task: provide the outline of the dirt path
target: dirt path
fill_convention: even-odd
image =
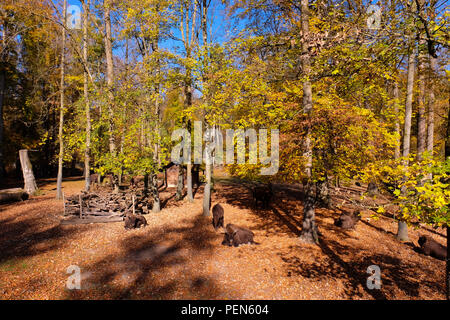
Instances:
[[[149,225],[140,230],[125,231],[122,223],[68,226],[59,226],[59,216],[62,211],[62,202],[54,200],[54,182],[41,186],[44,194],[21,203],[0,206],[0,299],[7,299],[413,299],[445,299],[444,279],[445,263],[415,252],[412,244],[401,244],[394,240],[396,226],[392,219],[382,217],[378,220],[370,219],[366,213],[354,231],[343,231],[333,225],[334,212],[322,209],[317,210],[317,221],[322,238],[320,247],[301,244],[297,238],[301,228],[301,203],[298,199],[301,194],[294,188],[278,189],[275,202],[270,210],[256,210],[252,208],[249,191],[240,185],[218,185],[212,201],[222,203],[225,210],[225,224],[230,222],[253,229],[258,245],[244,245],[238,248],[222,246],[222,231],[215,232],[209,219],[201,216],[202,197],[201,190],[196,193],[194,203],[173,201],[173,189],[162,193],[164,208],[160,213],[145,215]],[[377,265],[381,268],[382,284],[381,290],[370,290],[366,288],[367,267],[371,265]],[[72,265],[79,266],[82,275],[81,290],[66,290],[67,268]],[[444,243],[443,231],[410,230],[410,238],[415,244],[420,234],[425,233]],[[67,195],[79,192],[84,185],[81,181],[65,181],[63,185]]]

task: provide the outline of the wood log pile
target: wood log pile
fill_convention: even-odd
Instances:
[[[100,193],[84,192],[64,199],[64,214],[67,218],[62,221],[62,224],[72,224],[99,223],[123,221],[125,214],[128,213],[145,214],[150,213],[152,201],[151,196],[141,191],[133,193],[120,192],[116,194],[109,192]]]

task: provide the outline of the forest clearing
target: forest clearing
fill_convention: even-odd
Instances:
[[[426,234],[445,244],[445,229],[410,230],[410,243],[400,243],[395,239],[396,225],[391,217],[382,217],[378,220],[372,219],[369,210],[364,212],[361,221],[354,230],[344,231],[333,225],[336,212],[325,209],[317,209],[318,227],[323,236],[319,247],[302,244],[298,237],[301,230],[301,202],[296,200],[296,193],[300,192],[298,186],[276,186],[276,194],[281,200],[274,202],[273,208],[265,210],[253,210],[251,196],[246,187],[224,181],[217,189],[211,202],[223,204],[227,221],[247,226],[255,232],[256,245],[244,245],[237,248],[221,246],[222,232],[214,232],[210,219],[202,216],[202,189],[197,190],[194,203],[168,201],[161,213],[147,216],[148,227],[124,232],[123,223],[96,224],[72,226],[60,226],[62,203],[54,200],[55,184],[53,180],[40,187],[45,194],[16,205],[1,205],[0,261],[0,278],[2,299],[321,299],[445,299],[445,287],[443,283],[445,263],[415,251],[419,234]],[[382,270],[382,290],[374,291],[366,289],[367,267],[376,263]],[[66,286],[68,265],[79,265],[82,277],[81,290],[68,290]],[[66,194],[78,193],[84,186],[81,178],[62,183]],[[169,198],[176,191],[172,188],[160,193],[162,199]],[[364,189],[354,186],[342,189],[357,194]]]
[[[0,4],[0,300],[138,300],[215,300],[219,303],[230,300],[450,300],[450,155],[449,8],[447,0],[2,0]]]

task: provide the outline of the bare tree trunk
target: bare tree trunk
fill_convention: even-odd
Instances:
[[[85,68],[83,82],[84,80],[84,98],[85,102],[86,122],[86,136],[85,159],[85,190],[89,192],[90,186],[90,155],[91,133],[91,129],[90,106],[88,92],[88,74]],[[83,2],[84,9],[83,10],[83,57],[84,61],[88,61],[88,45],[87,41],[88,33],[88,18],[90,2],[89,0],[86,0],[86,3]]]
[[[411,53],[409,54],[408,61],[407,87],[405,107],[405,114],[404,129],[403,146],[403,150],[402,157],[408,157],[410,152],[411,123],[412,115],[412,107],[413,93],[414,83],[415,61],[416,49],[413,42],[412,44],[413,48]],[[404,163],[407,165],[409,163]]]
[[[22,169],[23,176],[24,180],[24,188],[27,193],[31,195],[35,193],[38,189],[37,186],[33,172],[32,165],[28,155],[28,150],[24,149],[23,149],[19,151],[19,157]]]
[[[447,160],[449,156],[450,158],[450,107],[448,108],[447,123],[447,132],[445,142],[445,156]],[[450,106],[450,97],[448,102],[449,104]]]
[[[425,64],[426,56],[424,50],[425,40],[421,40],[419,45],[420,49],[418,61],[418,74],[419,85],[418,106],[418,122],[417,145],[417,159],[420,160],[422,159],[422,155],[426,148],[426,140],[427,136],[426,127],[425,102],[425,81],[426,69]]]
[[[157,175],[154,173],[153,172],[150,176],[151,182],[151,193],[154,201],[153,204],[152,210],[155,214],[156,213],[160,212],[161,206],[158,188],[158,184]]]
[[[310,243],[318,243],[318,238],[317,227],[315,221],[315,198],[313,193],[312,170],[312,156],[311,133],[311,125],[308,124],[306,139],[305,144],[306,150],[304,156],[306,160],[306,172],[307,182],[305,191],[304,210],[301,236],[299,237],[304,241]],[[303,41],[302,42],[302,59],[301,57],[303,75],[306,79],[303,84],[303,104],[304,112],[309,118],[313,107],[312,98],[312,87],[309,78],[311,66],[310,58],[308,50],[309,26],[309,5],[308,0],[301,0],[301,25]]]
[[[450,235],[450,227],[448,224],[446,227],[447,249],[446,268],[446,296],[447,300],[450,300]]]
[[[211,182],[212,170],[212,166],[211,164],[207,164],[205,170],[205,183],[203,199],[203,215],[205,216],[209,216],[210,214],[211,200]]]
[[[193,202],[194,200],[193,196],[192,179],[192,161],[189,161],[186,166],[187,166],[186,170],[187,170],[186,174],[187,194],[187,199],[189,202]],[[190,122],[191,123],[189,119],[188,124],[188,128],[189,132],[191,128]],[[189,159],[191,159],[190,155],[189,154]],[[187,142],[190,143],[190,141]]]
[[[186,111],[192,107],[192,83],[191,70],[187,68],[186,73],[186,81],[184,89],[185,97],[184,107]],[[186,169],[187,199],[190,203],[194,201],[193,197],[192,180],[192,165],[191,156],[187,155],[189,160],[187,164],[186,163],[187,168]],[[189,118],[187,121],[187,128],[190,133],[191,130],[191,121]],[[190,56],[190,54],[187,55]]]
[[[64,107],[65,75],[65,56],[66,30],[65,32],[66,20],[67,2],[68,1],[64,0],[63,9],[63,16],[62,39],[61,64],[60,94],[60,108],[59,131],[58,137],[59,141],[59,147],[58,166],[57,183],[57,187],[56,198],[61,200],[63,196],[62,191],[62,176],[64,151],[63,136],[64,114]]]
[[[111,153],[114,154],[115,152],[115,141],[113,131],[113,114],[112,105],[114,102],[114,96],[113,92],[114,84],[114,69],[112,47],[111,15],[111,0],[104,0],[104,8],[105,38],[104,40],[105,44],[105,50],[107,69],[106,77],[108,94],[110,101],[108,105],[109,119],[109,148]]]
[[[213,164],[211,152],[209,143],[210,144],[211,143],[214,135],[213,135],[209,129],[209,127],[205,128],[209,134],[207,137],[207,141],[205,153],[206,153],[205,166],[205,181],[206,183],[204,188],[203,203],[203,215],[205,216],[209,216],[210,214],[211,200],[211,186],[212,168]]]
[[[182,165],[182,164],[179,165],[178,178],[176,195],[175,199],[178,201],[182,199],[183,198],[184,184],[184,169]]]
[[[447,300],[450,300],[450,226],[447,224],[446,228],[447,246],[446,270],[446,292]],[[445,144],[445,159],[448,160],[450,159],[450,105],[448,109],[447,126],[447,130]],[[449,101],[450,103],[450,98]]]
[[[434,88],[435,90],[434,81],[434,74],[436,67],[436,58],[430,56],[430,70],[429,85],[430,89],[429,96],[429,101],[428,105],[429,107],[428,114],[428,118],[427,141],[427,149],[432,155],[434,144],[434,123],[435,101],[435,97]]]
[[[398,82],[396,81],[394,85],[394,90],[393,94],[394,98],[394,112],[396,117],[395,124],[395,130],[397,137],[395,149],[394,153],[394,157],[395,159],[399,159],[400,157],[401,137],[400,125],[399,110],[399,93]]]
[[[112,0],[104,0],[104,13],[105,33],[104,31],[105,39],[104,38],[105,46],[105,50],[107,69],[106,75],[108,96],[109,98],[108,108],[109,118],[109,150],[112,157],[116,157],[116,143],[114,133],[114,92],[113,94],[114,86],[114,68],[112,46],[111,14]],[[113,173],[114,177],[113,182],[113,192],[118,194],[118,180],[115,173]]]
[[[416,48],[414,41],[411,41],[412,51],[409,55],[408,60],[407,90],[405,106],[404,136],[403,143],[403,152],[402,156],[406,158],[409,156],[410,150],[411,123],[412,113],[412,103],[413,97],[414,79],[416,50]],[[401,241],[409,241],[407,225],[404,221],[399,221],[398,224],[397,239]],[[405,159],[405,166],[409,166],[407,158]],[[403,189],[402,192],[406,192]]]
[[[192,2],[183,2],[181,6],[180,5],[181,13],[180,30],[186,54],[186,58],[190,59],[193,46],[196,41],[196,37],[195,30],[197,21],[196,16],[198,3],[196,2],[191,6]],[[186,71],[184,83],[184,90],[185,98],[184,105],[185,109],[192,106],[192,68],[186,65]],[[191,161],[187,161],[187,198],[189,202],[193,202],[192,179],[192,165]],[[190,120],[188,120],[188,129],[190,132]],[[190,154],[188,159],[191,159]]]
[[[158,171],[161,167],[160,151],[160,96],[159,98],[160,92],[160,84],[158,79],[158,83],[155,86],[156,99],[155,104],[155,108],[156,126],[155,131],[157,135],[156,140],[154,144],[154,161],[158,167]],[[152,210],[155,214],[156,213],[160,212],[161,208],[159,192],[158,187],[158,181],[157,176],[154,172],[151,176],[152,184],[152,194],[154,202]],[[153,45],[153,52],[157,52],[159,49],[158,36],[153,42],[152,47]],[[160,72],[159,63],[157,63],[157,77],[159,80]]]
[[[203,216],[210,216],[211,198],[211,180],[213,168],[212,162],[207,160],[205,166],[206,164],[205,171],[205,184],[203,198]],[[208,14],[208,9],[209,5],[207,0],[202,0],[202,8],[201,25],[203,46],[207,51],[208,41],[207,26],[208,22],[207,18]],[[205,75],[203,78],[203,85],[207,84],[209,78]],[[206,94],[205,99],[207,104],[209,104],[209,96]],[[209,151],[207,154],[210,161],[211,159]],[[210,140],[208,137],[208,143]],[[208,127],[205,129],[208,130]]]
[[[5,166],[3,152],[4,129],[3,112],[3,104],[5,92],[5,72],[2,63],[2,66],[0,66],[0,181],[1,179],[2,181],[5,176]]]
[[[5,68],[6,62],[6,57],[8,56],[7,49],[7,43],[6,39],[7,33],[7,27],[5,22],[2,29],[2,44],[3,52],[1,57],[0,55],[0,180],[2,181],[6,174],[5,168],[4,151],[3,147],[4,145],[4,129],[3,110],[4,100],[6,88],[6,72]]]

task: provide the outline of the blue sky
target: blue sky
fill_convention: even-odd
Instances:
[[[228,31],[230,27],[231,23],[226,15],[225,8],[221,1],[216,0],[212,0],[209,10],[209,22],[212,19],[213,24],[208,31],[211,32],[212,42],[221,43],[228,40],[230,36]],[[171,49],[181,46],[181,42],[169,39],[161,43],[160,46],[167,49]],[[78,0],[68,0],[68,6],[75,5],[81,8],[81,2]],[[176,38],[181,38],[178,28],[174,28],[172,32]],[[62,7],[62,0],[53,0],[56,5],[60,4]],[[236,27],[242,28],[244,23],[242,22]],[[115,54],[120,55],[122,50],[118,49],[121,51],[116,51]]]

